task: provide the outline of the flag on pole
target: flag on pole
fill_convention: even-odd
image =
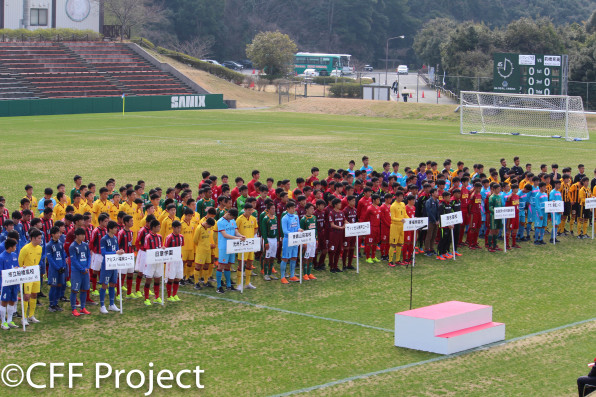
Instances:
[[[444,69],[443,81],[442,79],[442,85],[445,86],[445,82],[446,72]]]
[[[123,93],[122,96],[122,108],[123,110],[122,113],[124,117],[125,109],[125,93]]]

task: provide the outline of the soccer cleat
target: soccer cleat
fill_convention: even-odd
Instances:
[[[200,284],[198,283],[197,282],[194,286],[194,289],[197,290],[202,290],[202,288]]]
[[[66,285],[69,289],[71,287],[71,283],[72,282],[68,281],[67,280]]]
[[[97,290],[93,290],[91,293],[91,295],[95,296],[99,296],[99,291]]]
[[[356,268],[351,265],[348,266],[344,269],[352,270],[356,270]]]
[[[176,296],[173,296],[174,301],[177,302],[181,301],[181,299],[177,296],[179,295],[174,295]]]
[[[30,323],[37,324],[35,323],[40,323],[39,319],[38,321],[34,316],[32,316],[28,318],[28,322]]]
[[[540,242],[536,240],[535,242],[534,240],[534,245],[541,245],[541,243]]]
[[[312,275],[308,275],[309,279],[312,280],[316,280],[317,279],[314,275],[310,274]]]
[[[120,299],[120,295],[116,295],[115,297],[116,298],[114,299],[119,301]]]
[[[289,284],[288,280],[284,277],[281,279],[281,283],[284,284]]]
[[[162,303],[162,299],[159,297],[155,299],[154,298],[153,303],[160,304]]]
[[[395,267],[396,265],[392,262],[388,262],[388,266],[391,267]]]
[[[497,246],[495,246],[494,249],[496,251],[503,251],[503,249]]]
[[[273,274],[277,273],[277,269],[276,271],[275,267],[272,267],[272,273],[275,273]]]
[[[511,248],[517,248],[518,249],[522,247],[517,244],[515,244],[511,246],[513,247]]]
[[[24,318],[22,319],[22,323],[24,326],[28,326],[30,325],[26,318]]]
[[[367,260],[366,258],[366,262],[370,264],[373,264],[374,262],[372,258],[368,258]]]
[[[80,313],[83,314],[87,315],[91,315],[91,313],[85,308],[84,308],[80,310]]]
[[[305,274],[304,276],[303,274],[303,280],[307,280],[306,281],[310,280],[309,276]]]
[[[231,291],[238,291],[240,290],[234,287],[236,286],[232,285],[231,286],[226,288],[226,290]]]
[[[8,324],[9,323],[2,323],[0,326],[1,329],[4,330],[9,330],[10,328]]]
[[[7,323],[10,328],[19,328],[17,324],[13,321]]]
[[[119,312],[121,310],[115,305],[111,305],[107,308],[111,311]]]
[[[135,294],[138,298],[140,298],[144,297],[144,294],[140,291],[136,291]]]
[[[458,252],[456,250],[454,253],[455,256],[461,256],[463,255]]]
[[[298,282],[301,280],[297,277],[295,276],[290,278],[289,277],[288,281],[294,282]]]
[[[248,289],[255,289],[257,288],[253,285],[251,284],[253,283],[250,283],[246,285],[245,288]]]
[[[169,302],[175,302],[175,301],[172,296],[168,297],[165,299]]]
[[[335,268],[335,272],[338,273],[343,272],[343,270],[338,268]]]
[[[223,287],[219,287],[216,292],[219,294],[224,294],[225,292],[225,291]]]
[[[149,291],[149,295],[151,296],[155,296],[154,292],[150,289]]]
[[[450,253],[446,253],[442,256],[446,259],[452,259],[453,257]]]
[[[151,302],[150,299],[145,299],[144,304],[144,305],[149,306],[151,306]]]
[[[436,259],[439,260],[443,261],[446,260],[443,256],[438,255],[437,257],[436,255]]]
[[[101,306],[99,312],[102,314],[108,314],[108,311],[105,306]]]
[[[271,277],[269,275],[265,275],[263,279],[265,280],[263,281],[271,281]]]
[[[270,280],[278,280],[280,279],[276,276],[272,275],[268,276],[272,279]]]
[[[73,310],[72,311],[72,315],[76,317],[78,317],[82,315],[75,309]]]
[[[61,302],[70,302],[70,300],[63,296],[64,297],[62,297],[58,300]]]
[[[376,263],[380,262],[380,260],[378,258],[374,257],[371,259]]]
[[[57,311],[54,306],[49,306],[48,309],[49,312],[55,312]]]
[[[127,288],[123,285],[121,289],[123,290],[121,291],[127,292]]]

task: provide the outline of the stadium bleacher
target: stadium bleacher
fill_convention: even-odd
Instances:
[[[128,96],[145,95],[192,95],[195,91],[171,74],[162,71],[156,67],[122,43],[96,42],[7,42],[0,44],[0,99],[65,98],[119,96],[124,94]]]

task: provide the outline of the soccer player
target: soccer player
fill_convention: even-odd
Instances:
[[[402,246],[404,243],[404,236],[403,225],[405,221],[409,216],[406,211],[406,206],[403,201],[403,191],[396,191],[395,198],[389,209],[390,213],[389,248],[387,261],[390,267],[395,267],[396,264],[401,265],[406,263],[401,261]],[[397,254],[397,261],[392,260]]]
[[[564,202],[564,210],[560,225],[558,231],[558,236],[565,235],[565,237],[568,233],[566,229],[566,224],[568,219],[571,214],[571,204],[569,190],[571,186],[570,182],[572,178],[567,174],[562,175],[561,192],[562,198]]]
[[[451,190],[451,204],[452,212],[460,212],[462,207],[461,196],[461,190],[458,188]],[[458,251],[458,246],[460,238],[460,233],[463,233],[463,229],[464,225],[462,224],[455,224],[453,228],[453,251],[452,255],[461,256],[461,255]]]
[[[123,220],[123,228],[119,231],[117,236],[118,240],[118,247],[126,254],[134,253],[133,233],[131,229],[133,224],[133,217],[129,215],[124,215]],[[127,292],[127,298],[135,299],[139,297],[132,291],[132,285],[134,273],[134,266],[122,271],[122,275],[126,277],[126,285],[121,288]]]
[[[380,202],[380,196],[374,193],[371,197],[372,202],[371,203],[362,217],[361,222],[370,222],[371,233],[365,237],[365,248],[366,262],[370,264],[381,261],[376,256],[377,245],[380,241],[381,225],[380,215],[381,213],[379,206]]]
[[[230,208],[217,222],[218,238],[218,248],[219,262],[216,274],[217,284],[217,293],[223,294],[225,292],[222,286],[222,275],[225,275],[227,290],[230,291],[237,291],[231,284],[231,267],[235,262],[235,254],[227,254],[227,241],[231,239],[239,239],[243,242],[246,238],[238,232],[237,226],[235,220],[238,216],[238,210],[234,208]]]
[[[266,206],[265,216],[262,217],[260,224],[260,234],[263,239],[265,254],[265,258],[263,259],[264,275],[264,280],[267,281],[275,280],[279,279],[272,274],[272,268],[276,256],[278,243],[278,221],[276,215],[276,207],[273,202],[269,202]]]
[[[184,264],[181,256],[180,258],[166,264],[167,272],[166,276],[167,280],[166,288],[167,294],[167,300],[171,302],[177,302],[181,300],[177,295],[180,281],[183,277],[183,270]],[[184,244],[184,237],[181,233],[182,225],[179,221],[174,221],[172,224],[172,233],[167,236],[165,242],[164,247],[168,248],[171,247],[182,247]],[[193,210],[187,207],[187,210],[191,211]]]
[[[193,273],[193,265],[195,261],[195,247],[194,236],[197,225],[197,221],[195,219],[195,212],[190,208],[186,208],[184,211],[184,215],[181,224],[181,233],[184,239],[184,244],[182,248],[183,272],[183,277],[179,284],[184,285]],[[197,278],[196,283],[200,282]]]
[[[591,197],[591,191],[589,187],[589,178],[584,176],[580,181],[581,184],[578,193],[578,202],[579,206],[578,217],[578,239],[585,239],[589,238],[587,235],[587,230],[590,220],[591,214],[591,210],[585,208],[585,199]]]
[[[381,225],[380,236],[381,246],[380,244],[381,252],[381,260],[389,261],[389,251],[390,243],[389,243],[391,224],[391,213],[390,209],[393,202],[393,196],[390,194],[385,194],[383,198],[384,203],[380,207],[380,215]]]
[[[296,206],[293,201],[289,201],[286,206],[286,213],[282,218],[281,225],[283,236],[283,242],[281,268],[281,284],[287,284],[290,282],[288,281],[297,282],[301,280],[295,276],[295,271],[296,261],[298,257],[298,246],[288,246],[289,233],[298,232],[303,231],[300,228],[298,216],[296,214]],[[286,267],[288,262],[290,263],[290,276],[288,279],[287,276]],[[338,258],[341,247],[340,244],[337,248]],[[335,199],[339,201],[339,205],[341,205],[341,200]]]
[[[316,241],[308,243],[303,246],[304,268],[303,280],[314,280],[317,278],[312,273],[312,265],[316,250]],[[314,214],[315,208],[313,204],[309,203],[305,207],[306,214],[300,221],[300,229],[305,231],[308,230],[314,230],[316,238],[317,220]],[[351,267],[351,259],[353,256],[353,245],[351,249],[350,263],[348,267],[345,266],[345,259],[343,260],[345,268]],[[354,211],[354,220],[355,218],[355,208],[351,207]],[[344,245],[344,252],[348,250]]]
[[[54,222],[64,219],[64,218],[66,214],[66,208],[68,204],[66,198],[67,196],[62,192],[58,192],[57,197],[56,195],[57,203],[53,209],[53,211],[52,218]]]
[[[164,267],[164,263],[158,263],[150,264],[145,262],[144,274],[145,278],[144,295],[145,299],[144,304],[147,306],[151,306],[151,302],[149,298],[151,282],[153,279],[154,283],[153,287],[155,298],[153,302],[160,304],[163,302],[160,296],[160,283],[163,276]],[[149,225],[150,231],[145,237],[144,246],[144,251],[155,249],[163,248],[163,242],[162,237],[159,233],[161,225],[158,220],[153,219]]]
[[[51,312],[62,311],[63,309],[57,305],[61,294],[62,287],[66,282],[66,273],[67,269],[66,264],[66,254],[64,248],[64,244],[61,239],[62,233],[59,227],[53,226],[50,230],[50,238],[46,246],[46,258],[49,264],[48,273],[48,285],[50,286],[49,297],[49,311]]]
[[[363,166],[360,169],[360,171],[362,171],[366,172],[366,176],[367,180],[370,180],[371,173],[373,172],[373,167],[369,165],[369,160],[368,156],[363,156],[362,159]]]
[[[97,296],[101,293],[97,289],[97,277],[98,277],[102,266],[103,258],[101,254],[101,245],[100,247],[101,239],[108,233],[106,228],[109,221],[109,214],[105,213],[101,213],[98,218],[98,227],[93,230],[90,240],[90,249],[92,253],[90,265],[91,273],[90,277],[92,290],[91,295]]]
[[[491,252],[502,251],[497,245],[497,240],[499,232],[502,228],[502,220],[494,218],[495,209],[503,206],[502,199],[500,195],[501,186],[497,183],[494,182],[490,184],[491,194],[488,199],[488,210],[486,214],[489,225],[488,236],[488,251]]]
[[[23,247],[20,251],[18,259],[19,265],[21,267],[30,267],[39,266],[42,255],[42,232],[36,228],[32,228],[29,231],[30,242]],[[40,323],[35,317],[35,311],[37,303],[37,295],[40,291],[40,281],[36,281],[23,284],[23,295],[25,318],[23,318],[23,322],[26,326],[30,323]]]
[[[19,267],[18,258],[16,251],[18,243],[16,239],[8,238],[3,242],[4,250],[0,255],[0,284],[1,288],[0,303],[0,327],[4,330],[6,330],[19,327],[13,322],[13,315],[16,310],[16,305],[19,289],[19,285],[6,286],[2,285],[1,276],[2,270],[7,270]]]
[[[100,313],[104,314],[108,314],[108,311],[105,306],[105,299],[106,291],[109,286],[109,311],[121,311],[115,304],[115,287],[118,281],[118,270],[106,270],[106,255],[123,255],[125,251],[119,248],[118,239],[116,235],[118,230],[118,223],[109,220],[106,226],[107,234],[102,237],[100,241],[100,249],[102,258],[100,274],[101,288],[99,292],[100,302]]]
[[[107,214],[109,219],[110,212],[111,206],[112,208],[112,203],[108,199],[109,190],[105,187],[101,187],[99,192],[100,194],[99,199],[93,203],[92,207],[93,221],[93,225],[97,227],[99,224],[99,215],[103,213]]]
[[[329,257],[330,273],[338,273],[343,271],[337,267],[345,234],[345,216],[341,209],[341,199],[336,198],[331,201],[331,209],[328,213],[327,219],[329,230],[329,235],[328,246],[330,258]]]
[[[507,248],[522,248],[516,243],[518,231],[520,223],[520,197],[518,194],[519,189],[517,184],[513,183],[511,186],[511,193],[507,199],[505,205],[508,207],[515,207],[515,217],[505,220],[506,224],[506,231],[505,242]]]
[[[449,253],[449,247],[451,243],[451,231],[454,227],[454,225],[444,226],[441,223],[440,234],[440,240],[437,248],[438,250],[437,260],[442,260],[442,261],[453,258]],[[439,204],[438,211],[438,219],[440,219],[441,215],[449,214],[453,212],[450,195],[449,191],[444,191],[442,194],[442,199]]]
[[[160,235],[162,236],[162,241],[164,241],[167,236],[172,233],[172,225],[174,221],[181,221],[176,215],[176,204],[171,203],[166,206],[166,213],[168,214],[161,219],[157,218],[161,223]]]
[[[244,204],[244,212],[236,220],[238,232],[246,238],[253,238],[258,230],[258,224],[256,219],[253,215],[254,209],[253,204],[248,203]],[[256,268],[253,265],[255,254],[254,252],[247,252],[249,253],[238,254],[238,260],[241,261],[242,255],[244,255],[245,281],[245,286],[242,288],[251,289],[256,289],[256,287],[250,283],[251,279],[252,270]],[[242,274],[241,263],[237,270],[237,285],[241,285],[241,278]]]
[[[539,182],[539,192],[535,195],[532,207],[533,207],[534,218],[535,238],[534,245],[542,245],[546,244],[543,240],[544,234],[544,230],[547,225],[547,216],[545,210],[545,204],[548,200],[548,196],[546,193],[546,182]]]
[[[146,218],[146,224],[139,230],[137,235],[135,244],[137,249],[137,256],[135,264],[135,270],[137,274],[135,282],[135,294],[137,297],[141,297],[145,295],[140,291],[141,280],[142,281],[146,266],[146,260],[145,239],[147,235],[151,232],[151,222],[155,220],[155,216],[150,214]],[[147,204],[152,207],[152,204]]]
[[[562,196],[560,191],[561,185],[561,181],[559,180],[554,181],[554,185],[553,189],[549,192],[549,201],[563,201]],[[556,230],[561,222],[561,213],[551,213],[551,219],[552,227]],[[550,241],[551,243],[560,242],[556,239],[556,235],[554,238],[551,236]]]
[[[414,231],[405,231],[404,235],[402,251],[403,257],[402,265],[404,262],[406,266],[411,265],[413,260],[414,247],[415,243],[414,238]],[[411,218],[415,217],[416,212],[416,208],[415,204],[416,198],[414,194],[409,194],[406,199],[407,205],[405,206],[405,210],[407,218]],[[389,259],[393,260],[393,255],[390,254]],[[399,232],[399,222],[397,226]],[[396,194],[402,193],[398,191]],[[399,215],[397,218],[399,219]]]
[[[71,291],[70,298],[72,313],[76,318],[82,314],[88,315],[92,314],[85,308],[90,285],[89,270],[90,266],[89,264],[91,253],[88,245],[85,241],[86,233],[82,227],[75,230],[75,239],[69,248],[69,255],[71,262]],[[77,295],[80,291],[80,312],[76,310],[76,305]]]
[[[481,249],[478,242],[479,233],[482,222],[482,197],[481,190],[483,185],[479,182],[474,182],[474,189],[469,198],[468,211],[470,218],[467,240],[468,245],[471,250]]]
[[[208,271],[211,269],[212,257],[211,252],[212,248],[212,229],[215,224],[215,221],[213,217],[205,217],[195,229],[193,236],[193,241],[195,248],[195,256],[194,260],[195,264],[195,289],[199,290],[203,288],[200,283],[200,279],[202,278],[204,286],[212,288],[213,287],[209,282],[209,278],[213,275]]]
[[[356,246],[356,237],[355,236],[351,237],[345,237],[344,242],[342,256],[342,261],[343,269],[353,270],[355,269],[352,265],[355,250]],[[343,210],[346,223],[357,223],[357,211],[355,206],[356,201],[356,197],[352,195],[346,197],[348,205]],[[301,224],[302,229],[306,229]]]

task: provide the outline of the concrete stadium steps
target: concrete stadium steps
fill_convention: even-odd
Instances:
[[[32,89],[25,87],[24,82],[20,79],[9,74],[0,74],[0,100],[9,99],[37,99],[38,97],[36,93]]]

